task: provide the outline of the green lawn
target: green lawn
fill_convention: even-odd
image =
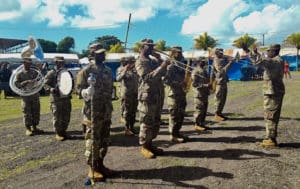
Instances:
[[[2,93],[1,95],[0,104],[0,122],[16,118],[18,118],[22,117],[21,106],[21,98],[19,97],[9,97],[5,100]],[[40,97],[41,109],[41,114],[44,114],[51,113],[50,108],[49,100],[49,96],[42,96]],[[73,95],[72,102],[72,110],[76,110],[81,109],[83,104],[83,100],[78,98],[76,95]],[[117,110],[119,106],[119,101],[113,101],[113,105],[115,110]],[[117,95],[119,95],[118,92],[119,92],[118,87],[117,88]],[[115,83],[115,85],[118,86],[118,83]]]

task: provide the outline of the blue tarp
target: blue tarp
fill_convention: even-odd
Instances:
[[[249,61],[246,57],[246,59],[241,59],[238,61],[232,64],[229,70],[228,71],[227,75],[230,81],[231,80],[248,80],[250,79],[248,75],[251,75],[247,73],[249,73],[249,69],[250,70],[256,69],[253,66],[249,65]],[[211,70],[211,66],[213,62],[211,59],[209,62],[209,74]],[[243,69],[246,68],[248,69]],[[244,70],[243,72],[241,71]]]
[[[290,66],[290,71],[296,71],[296,55],[294,56],[281,56],[283,60],[285,60],[289,62]],[[299,62],[298,63],[298,69],[299,67]],[[298,61],[299,61],[299,57],[298,56]]]

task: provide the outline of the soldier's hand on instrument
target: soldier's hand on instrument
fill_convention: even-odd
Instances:
[[[161,55],[158,53],[154,51],[152,53],[152,57],[153,55],[156,59],[161,60]]]
[[[161,67],[164,68],[168,66],[171,62],[168,60],[166,60],[162,62]]]
[[[36,81],[32,80],[27,80],[22,82],[21,83],[22,88],[23,87],[28,85],[31,84],[32,84]]]

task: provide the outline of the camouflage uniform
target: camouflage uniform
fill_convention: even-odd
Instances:
[[[263,88],[264,102],[264,117],[265,121],[266,133],[267,138],[274,140],[276,142],[277,133],[277,129],[279,121],[281,111],[282,103],[285,92],[285,87],[283,82],[284,70],[284,62],[281,57],[278,55],[272,58],[264,58],[260,57],[255,60],[251,59],[253,63],[264,68],[263,80],[264,80]],[[271,45],[269,49],[275,49],[280,50],[280,45]]]
[[[194,91],[194,102],[195,110],[194,114],[195,124],[199,126],[205,126],[205,120],[207,112],[208,105],[209,87],[208,82],[209,84],[209,76],[206,70],[200,66],[196,66],[193,71],[192,74],[192,84]]]
[[[121,106],[124,107],[120,110],[123,110],[122,115],[125,119],[126,123],[126,129],[133,129],[135,121],[138,102],[137,98],[138,96],[138,76],[136,71],[135,68],[128,70],[126,70],[125,66],[122,66],[118,68],[117,73],[117,81],[121,82],[120,94],[121,96]]]
[[[136,62],[135,66],[140,79],[138,94],[138,108],[140,116],[140,120],[141,126],[140,125],[139,143],[142,145],[151,145],[153,139],[157,136],[159,129],[160,124],[161,102],[162,96],[161,88],[162,76],[165,71],[165,69],[158,66],[158,62],[156,60],[139,57]]]
[[[169,133],[173,136],[178,137],[180,136],[179,132],[182,126],[184,119],[185,109],[187,104],[186,99],[186,93],[184,89],[183,84],[185,77],[185,70],[181,68],[177,67],[179,66],[182,67],[182,65],[179,65],[175,62],[167,67],[167,71],[165,76],[164,79],[165,83],[168,87],[167,86],[168,96],[167,100],[169,112],[170,113],[169,118]]]
[[[95,63],[89,65],[79,72],[77,76],[77,87],[80,95],[82,90],[89,87],[88,80],[91,73],[93,73],[96,79],[96,83],[94,87],[93,103],[93,107],[91,107],[91,100],[85,102],[84,113],[88,121],[87,123],[86,140],[86,149],[85,154],[87,158],[87,163],[92,167],[92,163],[97,167],[98,162],[103,164],[103,160],[107,152],[109,142],[111,119],[113,109],[112,104],[112,99],[113,79],[111,70],[103,64],[98,65]],[[94,141],[91,140],[91,131],[92,127],[91,123],[93,123],[93,137]],[[94,162],[92,162],[92,151],[93,149]],[[91,117],[91,113],[93,113],[93,117]],[[94,143],[93,148],[92,145],[93,141]]]
[[[55,69],[50,70],[45,77],[45,85],[44,87],[47,92],[50,92],[50,108],[53,114],[53,126],[55,129],[57,135],[62,136],[66,136],[66,131],[68,127],[70,121],[71,105],[71,98],[72,98],[71,94],[67,96],[61,96],[59,93],[57,86],[57,75],[59,71],[63,69],[63,68],[57,70],[57,68],[53,68]]]
[[[29,96],[20,96],[22,97],[22,101],[21,105],[22,105],[23,118],[23,122],[26,128],[30,130],[34,130],[37,125],[39,124],[40,118],[40,105],[39,92]],[[22,86],[22,82],[30,80],[34,80],[36,78],[37,74],[35,71],[31,70],[27,71],[23,69],[24,70],[16,75],[15,85],[19,88],[23,87]],[[32,125],[33,129],[30,129]]]
[[[228,79],[227,72],[233,62],[234,61],[228,61],[228,59],[224,58],[225,57],[219,58],[216,56],[213,61],[213,65],[212,74],[214,74],[216,83],[215,100],[215,115],[220,116],[222,116],[222,112],[225,105],[226,100],[227,96],[227,85]],[[222,48],[221,51],[223,51]]]

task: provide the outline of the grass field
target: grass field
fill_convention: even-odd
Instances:
[[[158,136],[154,141],[155,145],[162,147],[165,151],[165,155],[152,160],[147,160],[140,155],[140,147],[138,143],[138,137],[124,137],[124,126],[119,121],[120,116],[119,109],[120,100],[113,102],[114,107],[111,130],[111,144],[104,162],[107,166],[120,172],[120,176],[108,179],[107,182],[99,184],[95,188],[190,188],[281,188],[298,189],[300,185],[300,137],[299,133],[300,113],[300,73],[292,72],[293,79],[284,80],[286,88],[278,131],[278,140],[282,148],[274,149],[263,149],[256,144],[265,136],[263,112],[262,81],[252,81],[244,82],[231,80],[228,84],[228,96],[224,111],[230,120],[219,123],[213,121],[212,116],[214,105],[213,95],[210,96],[207,120],[207,125],[211,130],[199,134],[193,130],[193,94],[192,89],[187,96],[188,102],[186,119],[181,131],[190,138],[190,142],[179,144],[171,143],[169,140],[168,125],[162,125]],[[85,143],[81,131],[81,113],[82,101],[74,95],[72,101],[73,109],[68,131],[75,139],[57,142],[53,131],[48,96],[42,96],[41,101],[41,119],[39,127],[44,130],[46,134],[29,137],[25,136],[20,103],[21,99],[10,97],[6,99],[1,98],[0,103],[0,188],[41,188],[83,188],[83,183],[86,179],[87,167],[85,163],[84,150]],[[164,121],[168,121],[168,114],[164,113],[162,117]],[[135,123],[137,129],[139,124]]]

